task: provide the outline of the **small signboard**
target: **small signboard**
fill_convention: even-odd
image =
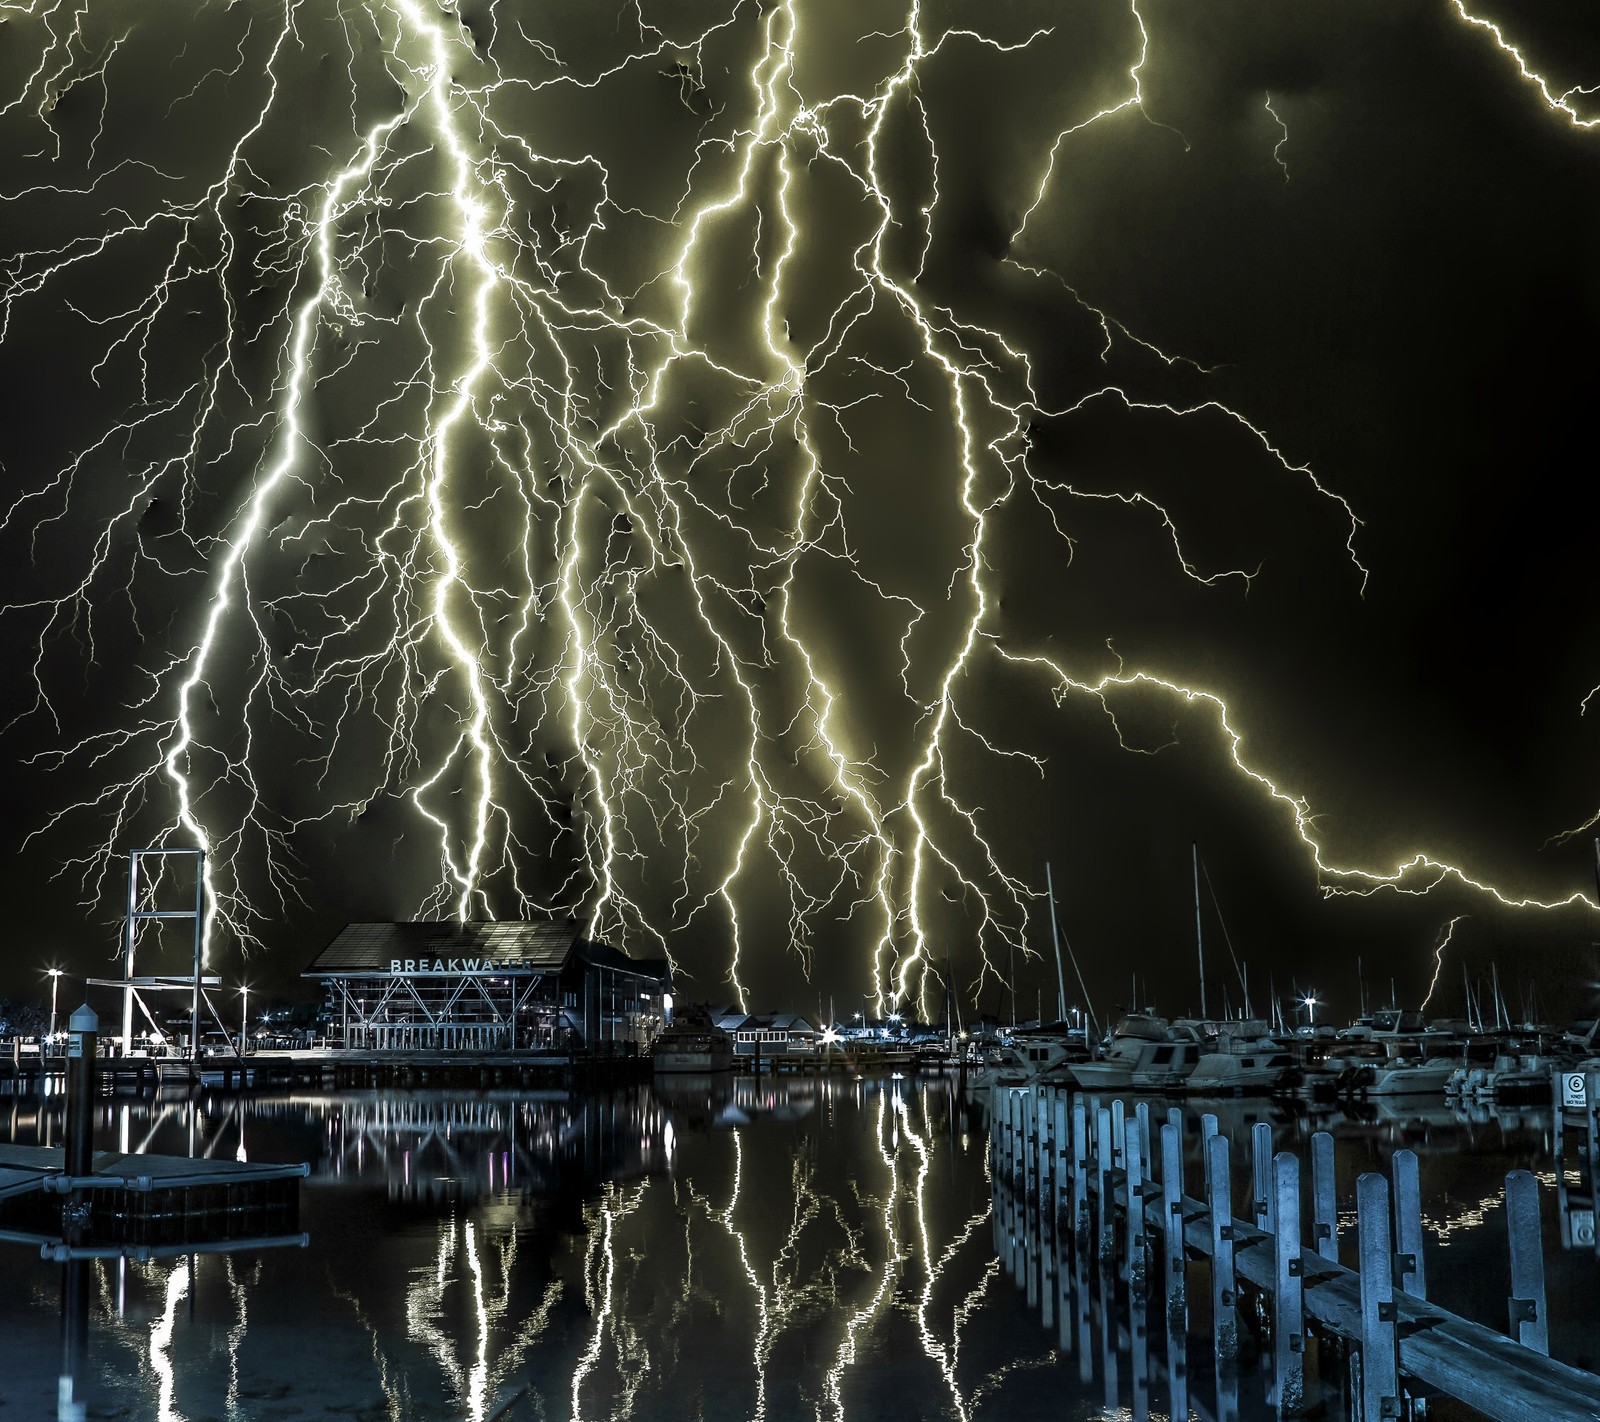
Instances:
[[[1595,1213],[1591,1210],[1573,1211],[1571,1218],[1572,1247],[1591,1248],[1595,1245]]]
[[[81,1058],[84,1054],[84,1034],[75,1032],[67,1034],[67,1058],[72,1059]]]
[[[1564,1109],[1575,1108],[1581,1109],[1587,1107],[1586,1078],[1584,1072],[1574,1071],[1560,1072],[1560,1088],[1561,1104]]]

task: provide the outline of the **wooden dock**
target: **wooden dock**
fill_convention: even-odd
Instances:
[[[104,1096],[207,1090],[225,1092],[410,1088],[480,1089],[607,1085],[650,1079],[650,1059],[645,1055],[560,1053],[506,1050],[489,1052],[350,1051],[324,1048],[293,1051],[270,1051],[191,1058],[99,1055],[94,1062],[95,1095]],[[66,1057],[0,1057],[0,1081],[9,1080],[15,1089],[33,1093],[65,1081]]]
[[[1134,1419],[1150,1416],[1152,1389],[1164,1390],[1168,1415],[1189,1416],[1189,1274],[1193,1261],[1209,1273],[1210,1340],[1218,1419],[1238,1418],[1242,1327],[1259,1326],[1267,1401],[1283,1417],[1307,1411],[1309,1353],[1324,1363],[1312,1381],[1349,1387],[1352,1414],[1366,1422],[1411,1415],[1428,1395],[1444,1396],[1505,1422],[1596,1422],[1600,1417],[1600,1378],[1546,1357],[1546,1309],[1537,1181],[1525,1170],[1507,1176],[1512,1288],[1506,1336],[1455,1315],[1428,1298],[1415,1154],[1395,1153],[1392,1178],[1369,1172],[1357,1181],[1359,1270],[1340,1265],[1332,1136],[1315,1135],[1303,1200],[1301,1160],[1291,1152],[1273,1153],[1270,1126],[1254,1128],[1248,1180],[1252,1219],[1237,1218],[1231,1141],[1203,1116],[1201,1181],[1186,1180],[1181,1112],[1154,1122],[1148,1101],[1135,1108],[1053,1088],[996,1089],[990,1107],[998,1256],[1090,1382],[1098,1360],[1106,1380],[1108,1408],[1130,1405]],[[1132,1397],[1124,1404],[1117,1396],[1119,1353],[1131,1353]]]

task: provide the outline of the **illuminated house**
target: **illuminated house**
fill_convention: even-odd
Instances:
[[[711,1016],[715,1024],[733,1038],[735,1055],[768,1058],[792,1055],[810,1057],[816,1054],[821,1038],[820,1030],[802,1016],[792,1013],[748,1014],[733,1006],[712,1009]]]
[[[333,1038],[347,1049],[391,1051],[568,1051],[629,1053],[644,1050],[669,1005],[670,969],[665,960],[634,960],[608,945],[586,941],[572,921],[472,922],[361,923],[348,925],[302,974],[324,982]]]

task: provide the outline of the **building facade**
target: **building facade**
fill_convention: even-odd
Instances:
[[[350,923],[303,973],[324,983],[333,1039],[349,1050],[410,1051],[458,1051],[643,1052],[670,1006],[670,967],[664,959],[634,960],[608,945],[586,941],[572,921],[514,922]]]

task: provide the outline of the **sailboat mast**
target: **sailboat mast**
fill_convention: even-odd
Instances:
[[[1046,866],[1047,878],[1047,892],[1053,941],[1058,977],[1058,1022],[1066,1021],[1066,1010],[1063,966],[1053,890],[1053,881],[1050,864],[1047,860]]]
[[[1201,919],[1200,879],[1197,841],[1192,843],[1197,956],[1198,960],[1200,995],[1200,1013],[1203,1020],[1208,1018],[1206,995],[1202,924]]]

